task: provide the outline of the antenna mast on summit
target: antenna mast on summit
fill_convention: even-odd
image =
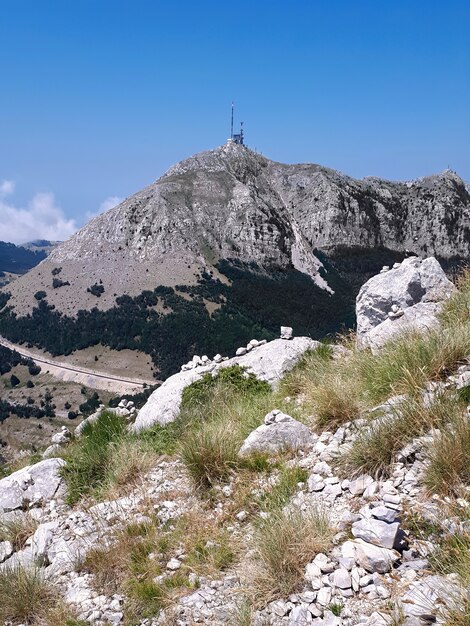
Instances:
[[[234,103],[232,100],[231,115],[231,128],[230,141],[231,141],[236,144],[243,145],[244,145],[244,139],[243,122],[241,122],[241,126],[240,131],[239,133],[234,134],[233,130],[234,118]]]
[[[233,139],[233,130],[234,112],[234,103],[232,100],[231,113],[231,131],[230,138]]]

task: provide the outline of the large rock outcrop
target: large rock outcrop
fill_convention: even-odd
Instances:
[[[35,506],[42,506],[60,493],[63,495],[64,483],[59,470],[66,462],[59,458],[51,458],[21,469],[13,473],[0,481],[0,514]]]
[[[222,368],[237,365],[256,375],[259,379],[275,386],[286,372],[291,369],[308,349],[318,348],[319,342],[306,337],[297,337],[291,340],[278,339],[257,347],[250,352],[242,356],[232,358],[217,364],[212,362],[210,366],[201,366],[192,370],[180,372],[169,377],[159,388],[154,391],[140,411],[132,428],[137,432],[150,427],[156,423],[164,425],[175,420],[179,413],[183,391],[187,386],[200,379],[208,372],[215,373]]]
[[[397,335],[409,330],[426,331],[438,326],[437,314],[444,300],[451,296],[455,288],[451,281],[446,276],[438,261],[433,256],[423,260],[418,257],[409,257],[400,264],[388,271],[384,269],[381,273],[373,277],[363,285],[357,297],[356,305],[358,345],[375,350]]]

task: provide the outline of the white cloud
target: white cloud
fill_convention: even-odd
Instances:
[[[62,208],[56,206],[54,194],[49,192],[36,193],[25,207],[17,207],[11,198],[5,199],[15,192],[15,181],[3,180],[0,184],[0,241],[4,241],[16,243],[23,243],[37,239],[45,239],[55,241],[63,241],[72,235],[78,228],[76,220],[67,218]],[[115,196],[108,196],[100,205],[96,212],[86,212],[86,221],[87,221],[109,210],[121,202],[122,198]]]
[[[8,180],[3,180],[0,184],[0,198],[2,198],[13,193],[15,188],[15,184],[14,181]]]
[[[25,208],[15,206],[10,199],[5,201],[5,197],[13,193],[15,187],[14,182],[4,180],[0,185],[0,240],[16,243],[24,243],[35,239],[64,240],[76,231],[77,227],[74,219],[68,219],[61,208],[56,206],[53,193],[36,193]]]
[[[122,202],[124,199],[117,196],[108,196],[101,204],[97,211],[95,212],[88,211],[86,214],[87,222],[94,218],[103,213],[113,208]]]

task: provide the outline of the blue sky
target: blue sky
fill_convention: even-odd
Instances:
[[[357,177],[375,175],[395,179],[410,179],[450,167],[470,182],[470,2],[466,0],[335,0],[203,1],[111,0],[0,0],[0,239],[23,241],[35,235],[63,238],[92,215],[153,181],[175,162],[194,153],[224,143],[229,133],[230,102],[235,99],[237,118],[245,121],[247,143],[277,161],[322,163]]]

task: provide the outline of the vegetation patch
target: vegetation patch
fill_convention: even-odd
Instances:
[[[255,590],[255,601],[257,605],[263,606],[269,601],[279,597],[285,597],[297,591],[302,583],[305,567],[317,554],[328,549],[334,532],[324,511],[317,509],[304,514],[298,510],[280,511],[270,514],[265,520],[261,520],[258,524],[254,543],[257,556],[253,575]]]
[[[50,626],[83,626],[74,617],[71,610],[66,608],[60,600],[59,590],[43,576],[38,568],[6,567],[0,570],[0,623],[21,623],[33,626],[42,626],[46,624]]]
[[[190,475],[198,487],[207,488],[222,480],[226,480],[237,469],[256,467],[256,462],[244,461],[238,457],[238,451],[247,435],[254,429],[261,424],[265,414],[275,407],[276,398],[267,383],[261,382],[238,366],[224,368],[213,378],[210,374],[187,388],[184,393],[179,420],[186,425],[184,434],[178,448],[178,452]]]
[[[121,593],[126,596],[125,613],[126,623],[134,624],[145,618],[157,617],[162,608],[170,606],[178,597],[197,585],[197,577],[204,575],[218,575],[234,561],[234,550],[229,541],[228,535],[201,511],[195,511],[182,516],[171,526],[160,527],[158,521],[150,517],[147,522],[139,524],[130,524],[122,530],[118,531],[107,548],[94,548],[89,551],[82,566],[83,570],[93,573],[95,586],[101,593],[104,589],[108,594]],[[165,567],[169,560],[183,553],[185,557],[179,569],[171,571]]]

